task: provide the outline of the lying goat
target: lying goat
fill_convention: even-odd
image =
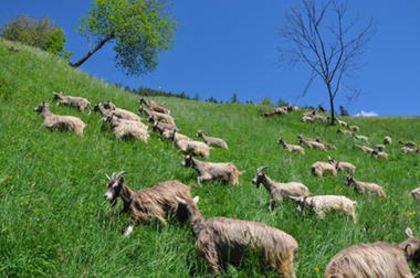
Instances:
[[[368,140],[369,140],[367,136],[355,134],[353,132],[353,138],[360,141],[368,142]]]
[[[411,260],[418,264],[420,256],[420,239],[413,236],[411,229],[407,228],[406,233],[408,239],[399,244],[393,244],[382,242],[378,242],[370,244],[360,244],[349,247],[341,251],[334,256],[326,267],[325,278],[348,277],[360,278],[365,277],[398,278],[414,278],[407,261]]]
[[[371,154],[372,156],[372,157],[376,158],[380,158],[386,160],[388,159],[388,153],[387,153],[383,151],[381,151],[373,150]]]
[[[324,145],[326,149],[331,150],[336,150],[336,146],[327,142],[323,141],[318,137],[316,137],[314,141],[315,141]]]
[[[173,141],[178,148],[185,154],[190,154],[198,156],[207,157],[209,157],[211,148],[206,144],[202,142],[198,141],[194,141],[184,135],[180,136],[176,129],[172,132],[172,136],[168,138]]]
[[[304,184],[297,182],[292,182],[284,183],[278,182],[271,180],[265,173],[266,166],[257,169],[257,172],[255,176],[252,181],[253,184],[257,186],[258,189],[261,184],[266,188],[270,195],[269,209],[271,210],[274,209],[276,203],[285,200],[289,199],[289,196],[299,197],[303,197],[308,196],[311,194],[308,188]]]
[[[278,229],[261,223],[221,217],[206,219],[202,217],[196,205],[192,202],[184,201],[179,198],[187,207],[192,218],[191,220],[192,228],[197,237],[195,245],[198,254],[206,260],[209,266],[210,271],[214,274],[220,274],[220,269],[226,270],[229,263],[235,266],[239,266],[243,262],[246,255],[257,254],[262,269],[275,270],[281,277],[290,278],[295,278],[294,261],[298,254],[298,243],[293,237],[285,232]]]
[[[374,150],[374,149],[371,148],[366,146],[360,145],[355,145],[355,147],[365,153],[372,154]]]
[[[148,139],[150,136],[147,130],[147,125],[144,129],[144,124],[138,121],[125,120],[118,118],[114,115],[106,119],[111,123],[112,131],[116,138],[119,139],[130,138],[134,138],[146,144],[148,143]]]
[[[309,147],[311,149],[327,150],[326,149],[326,148],[323,144],[312,140],[304,139],[302,136],[298,135],[297,137],[299,145],[300,144]]]
[[[198,135],[196,136],[203,139],[203,140],[208,146],[213,147],[217,147],[225,149],[228,149],[228,146],[226,142],[222,139],[215,137],[206,136],[202,130],[198,130],[196,135]]]
[[[229,183],[229,182],[233,185],[237,185],[239,181],[239,177],[242,173],[231,163],[222,163],[206,162],[196,159],[190,155],[186,155],[181,163],[182,167],[190,167],[194,169],[199,173],[199,177],[197,178],[199,185],[201,182],[205,182],[215,180],[219,180],[225,183]]]
[[[184,221],[188,220],[188,212],[183,204],[181,207],[177,198],[181,198],[187,203],[193,203],[198,201],[197,197],[192,199],[190,191],[192,187],[175,180],[168,181],[160,183],[152,187],[136,192],[132,191],[124,182],[124,172],[113,173],[111,177],[107,176],[108,180],[108,186],[104,198],[110,201],[113,208],[116,204],[119,197],[124,203],[123,212],[130,214],[130,221],[124,235],[127,236],[133,231],[135,224],[153,219],[159,220],[162,224],[166,225],[168,217],[175,213],[179,221]]]
[[[63,92],[57,93],[58,92],[53,92],[54,98],[57,102],[57,106],[62,104],[63,105],[72,106],[70,107],[75,107],[81,111],[85,111],[90,106],[90,102],[85,98],[72,96],[66,96],[61,93]]]
[[[413,148],[417,148],[417,144],[413,141],[401,141],[401,139],[398,143],[406,147]]]
[[[355,179],[351,176],[347,176],[345,184],[348,186],[353,186],[356,191],[360,193],[371,192],[376,194],[380,197],[384,198],[387,196],[386,195],[382,187],[377,184],[359,181]]]
[[[279,144],[286,150],[290,152],[295,152],[301,154],[305,154],[304,148],[298,145],[290,144],[286,143],[284,139],[282,138],[281,137],[278,141],[278,145]]]
[[[286,115],[288,113],[288,109],[285,107],[279,107],[275,108],[273,111],[267,112],[265,112],[261,115],[264,117],[270,117],[276,115]]]
[[[401,150],[402,153],[408,154],[412,154],[419,153],[420,151],[420,149],[419,148],[409,147],[402,147]]]
[[[297,201],[298,205],[298,210],[303,213],[305,207],[309,209],[315,213],[317,217],[321,219],[325,217],[326,213],[333,211],[339,211],[344,213],[348,215],[352,219],[353,223],[356,223],[356,213],[355,213],[357,202],[353,201],[348,198],[344,196],[330,195],[320,195],[316,196],[297,197],[289,196],[290,199]]]
[[[84,129],[86,125],[82,120],[76,117],[72,116],[68,116],[56,115],[51,112],[49,108],[49,104],[44,101],[33,110],[39,113],[44,117],[44,126],[50,130],[69,130],[75,132],[79,136],[83,136]]]
[[[139,102],[141,106],[143,104],[147,106],[150,110],[161,113],[166,114],[170,114],[170,110],[162,105],[161,105],[154,101],[149,99],[141,98],[140,98]]]
[[[332,158],[329,158],[328,162],[332,165],[337,169],[337,171],[346,173],[350,174],[354,174],[356,170],[356,166],[351,163],[347,162],[339,162]]]

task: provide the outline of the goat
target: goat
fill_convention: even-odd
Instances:
[[[261,268],[275,271],[284,278],[295,278],[294,264],[294,260],[298,255],[298,243],[293,237],[285,232],[278,229],[261,223],[221,217],[217,217],[206,219],[203,218],[196,204],[192,202],[184,201],[180,198],[178,198],[180,202],[184,203],[189,211],[191,218],[190,222],[194,233],[197,237],[195,245],[198,255],[204,258],[207,262],[209,266],[209,270],[215,275],[220,274],[220,269],[226,269],[229,263],[235,266],[240,266],[247,254],[258,254]]]
[[[225,149],[228,149],[228,146],[226,142],[222,139],[214,137],[206,136],[202,130],[198,130],[196,136],[202,138],[203,140],[208,146],[213,147],[217,147]]]
[[[116,138],[120,139],[133,137],[141,141],[146,144],[148,143],[148,139],[150,136],[147,130],[147,125],[144,129],[144,124],[138,121],[133,121],[121,119],[112,114],[109,121],[111,123],[112,131]]]
[[[288,112],[287,108],[283,107],[279,107],[275,108],[273,111],[267,112],[265,112],[261,115],[264,117],[268,117],[276,115],[286,115]]]
[[[301,154],[305,154],[304,148],[298,145],[295,145],[286,143],[284,139],[282,138],[281,137],[278,141],[278,145],[279,144],[286,150],[290,152],[295,152]]]
[[[113,126],[116,126],[121,124],[128,125],[132,125],[139,128],[146,130],[148,129],[148,125],[147,125],[140,121],[127,120],[127,119],[117,117],[117,116],[112,113],[108,113],[103,119],[105,121],[110,123],[112,127]]]
[[[364,182],[356,180],[355,178],[351,176],[347,176],[346,178],[345,185],[349,186],[353,186],[356,191],[360,193],[371,192],[375,193],[376,194],[380,197],[384,198],[387,196],[386,195],[382,187],[377,184],[373,183]]]
[[[353,138],[360,141],[368,142],[369,140],[367,136],[356,134],[353,133]]]
[[[353,132],[359,132],[360,128],[358,126],[354,125],[350,125],[348,126],[349,130],[351,130]]]
[[[310,148],[311,149],[327,150],[326,149],[326,148],[323,144],[312,140],[305,139],[301,136],[299,135],[297,136],[298,142],[299,144],[304,145]]]
[[[392,138],[389,136],[385,136],[383,141],[384,145],[388,145],[392,144]]]
[[[64,94],[62,92],[58,93],[57,92],[53,92],[54,98],[57,102],[57,106],[62,105],[60,104],[66,105],[71,107],[75,107],[81,111],[85,111],[90,105],[90,103],[86,98],[71,96],[62,95]]]
[[[327,142],[323,141],[318,137],[316,137],[314,141],[315,141],[324,145],[326,149],[332,150],[336,150],[336,146]]]
[[[406,234],[409,238],[399,244],[393,244],[382,242],[378,242],[370,244],[360,244],[351,246],[341,251],[335,255],[327,265],[325,273],[325,278],[344,277],[356,277],[367,278],[371,277],[392,278],[414,278],[407,261],[412,260],[418,263],[420,256],[420,238],[414,237],[410,228],[406,228]]]
[[[257,169],[257,172],[254,178],[253,177],[252,182],[258,189],[262,183],[270,195],[269,209],[272,210],[274,209],[276,203],[285,200],[289,199],[289,196],[302,197],[311,195],[310,191],[304,184],[297,182],[289,182],[285,183],[277,182],[272,180],[265,174],[265,170],[268,166],[264,166]]]
[[[185,155],[183,160],[180,164],[184,167],[190,167],[194,169],[199,173],[199,177],[197,179],[198,183],[205,182],[213,180],[219,180],[225,183],[230,183],[235,186],[239,183],[239,176],[243,174],[238,170],[236,166],[231,163],[223,163],[207,162],[201,161],[195,158],[190,155]]]
[[[353,133],[351,131],[343,129],[337,129],[337,134],[349,135],[353,135]]]
[[[44,101],[35,108],[34,111],[40,113],[44,118],[44,126],[50,130],[69,130],[75,132],[79,136],[83,136],[84,129],[86,125],[81,119],[73,116],[67,116],[57,115],[52,113],[49,108],[49,104]]]
[[[420,187],[418,188],[417,188],[411,191],[411,194],[414,199],[418,201],[420,201]]]
[[[355,145],[355,147],[359,149],[363,152],[370,154],[372,154],[374,150],[371,148],[366,146],[360,145]]]
[[[337,170],[335,166],[327,162],[316,161],[311,167],[311,168],[313,175],[317,176],[318,177],[322,177],[324,174],[324,172],[329,172],[334,176],[338,175],[337,174]]]
[[[182,222],[188,221],[189,216],[185,206],[181,206],[177,198],[181,198],[187,202],[198,202],[198,197],[192,199],[190,191],[192,187],[184,184],[176,180],[172,180],[160,183],[150,188],[143,189],[137,192],[132,191],[124,182],[124,172],[113,173],[110,178],[107,175],[108,183],[107,190],[103,197],[110,202],[113,208],[120,197],[123,202],[123,208],[122,212],[127,212],[130,216],[129,224],[124,234],[126,236],[130,235],[136,223],[156,219],[164,225],[167,225],[167,220],[171,215],[175,215]]]
[[[420,149],[419,148],[407,147],[402,147],[401,150],[402,153],[409,154],[419,153],[420,151]]]
[[[94,110],[95,112],[99,112],[105,117],[111,115],[113,115],[121,119],[129,120],[134,121],[141,121],[140,117],[138,116],[134,113],[130,111],[116,107],[112,102],[109,101],[105,103],[101,103],[101,102],[96,105],[95,104]]]
[[[355,209],[357,204],[358,203],[344,196],[330,195],[320,195],[316,196],[295,197],[291,196],[288,198],[295,200],[298,204],[298,210],[302,213],[304,212],[304,208],[306,207],[315,213],[317,217],[321,219],[324,218],[326,213],[330,211],[340,211],[346,214],[351,218],[353,223],[356,223],[356,216]]]
[[[356,166],[351,163],[347,162],[339,162],[332,158],[329,158],[328,161],[330,164],[334,166],[337,170],[337,171],[346,173],[350,174],[354,174],[356,170]]]
[[[376,146],[375,144],[375,150],[379,152],[381,152],[385,151],[386,148],[385,145],[381,144],[377,144]]]
[[[175,121],[173,117],[167,114],[162,113],[153,111],[143,107],[142,105],[137,112],[145,114],[149,119],[151,121],[162,121],[167,123],[168,124],[175,126]]]
[[[206,144],[202,142],[196,141],[191,140],[191,139],[184,135],[179,134],[175,128],[172,132],[172,136],[170,135],[169,139],[173,141],[178,148],[185,154],[192,154],[198,156],[209,157],[211,148]]]
[[[337,118],[335,118],[336,122],[341,126],[344,127],[348,127],[349,126],[348,123]]]
[[[139,102],[141,106],[143,104],[147,106],[147,107],[153,111],[165,114],[170,114],[170,110],[162,105],[161,105],[154,101],[149,99],[141,98],[140,98]]]
[[[406,147],[413,148],[417,148],[417,144],[413,141],[401,141],[401,139],[398,143]]]
[[[387,153],[383,151],[379,151],[375,150],[371,153],[372,157],[377,158],[379,158],[387,160],[388,158],[388,153]]]

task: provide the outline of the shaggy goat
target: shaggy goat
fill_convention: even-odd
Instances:
[[[194,169],[199,173],[199,177],[197,179],[198,183],[205,182],[213,180],[220,180],[225,183],[229,183],[229,182],[233,185],[237,185],[239,181],[239,177],[242,173],[231,163],[219,163],[207,162],[201,161],[195,158],[190,155],[186,155],[181,163],[182,167],[190,167]]]
[[[135,138],[141,141],[147,145],[148,139],[150,136],[147,130],[147,125],[144,129],[144,124],[138,121],[134,121],[122,119],[119,118],[114,115],[110,116],[112,117],[107,117],[107,121],[111,122],[112,131],[116,138],[120,139],[127,138]]]
[[[179,134],[175,128],[171,133],[173,134],[168,138],[173,141],[180,150],[185,154],[190,154],[198,156],[209,157],[211,148],[206,144],[202,142],[198,141],[194,141],[187,137],[187,136]]]
[[[130,125],[146,130],[148,129],[148,125],[147,125],[140,121],[127,120],[127,119],[120,118],[115,115],[111,113],[110,113],[103,117],[103,120],[110,123],[112,127],[122,124],[126,125]]]
[[[418,188],[417,188],[411,191],[411,194],[414,199],[418,201],[420,201],[420,187]]]
[[[420,149],[419,148],[407,147],[402,147],[401,150],[402,153],[409,154],[419,153],[420,151]]]
[[[313,140],[324,145],[326,149],[332,150],[336,150],[336,146],[330,143],[323,141],[318,137],[317,137]]]
[[[139,102],[141,105],[143,104],[147,106],[150,110],[161,113],[166,114],[170,114],[170,110],[162,105],[161,105],[154,101],[149,99],[141,98],[140,98]]]
[[[214,137],[206,136],[202,130],[198,130],[196,136],[202,138],[203,140],[208,146],[213,147],[217,147],[225,149],[228,149],[228,146],[226,142],[222,139]]]
[[[353,132],[353,138],[360,141],[368,142],[368,140],[369,140],[367,136],[355,134]]]
[[[276,271],[281,277],[290,278],[295,278],[294,261],[298,254],[298,243],[293,237],[285,232],[278,229],[261,223],[221,217],[217,217],[206,219],[202,217],[196,204],[192,202],[183,201],[180,197],[179,201],[184,203],[189,211],[189,215],[192,216],[191,222],[193,231],[198,236],[195,245],[198,254],[206,260],[209,266],[209,270],[214,274],[220,274],[220,269],[226,270],[229,263],[235,266],[240,266],[247,254],[258,254],[261,268]]]
[[[363,152],[370,154],[372,154],[373,151],[375,151],[371,148],[366,146],[360,145],[355,145],[355,147],[359,149]]]
[[[51,112],[49,108],[49,104],[44,101],[35,108],[34,111],[40,113],[44,118],[44,126],[50,130],[69,130],[75,132],[79,136],[83,136],[83,132],[86,125],[82,120],[76,117],[72,116],[68,116],[56,115]]]
[[[119,108],[115,106],[112,102],[109,101],[105,103],[104,102],[103,106],[105,109],[109,111],[114,115],[119,118],[128,120],[137,121],[141,121],[140,117],[134,113],[125,109]]]
[[[379,152],[385,151],[386,148],[385,145],[381,144],[377,144],[376,146],[375,144],[375,150]]]
[[[332,158],[329,158],[328,162],[332,165],[337,169],[337,171],[346,173],[350,174],[354,174],[356,170],[356,166],[351,163],[347,162],[339,162]]]
[[[387,196],[386,195],[382,187],[377,184],[359,181],[352,177],[353,176],[348,176],[346,179],[345,185],[349,186],[353,186],[356,191],[360,193],[371,192],[375,193],[376,194],[380,197],[384,198]]]
[[[62,92],[58,93],[53,91],[54,99],[57,100],[57,106],[63,104],[71,107],[75,107],[81,111],[85,111],[85,109],[89,108],[90,104],[90,103],[86,98],[71,96],[62,95],[64,94]]]
[[[398,143],[406,147],[413,148],[417,148],[417,144],[413,141],[401,141],[401,139]]]
[[[301,154],[305,154],[304,148],[298,145],[290,144],[286,143],[284,139],[282,138],[281,137],[278,141],[278,145],[279,144],[286,150],[290,152],[295,152]]]
[[[309,147],[311,149],[327,150],[325,149],[327,148],[323,144],[316,141],[305,139],[302,136],[298,135],[297,137],[299,145],[300,144]]]
[[[330,195],[320,195],[316,196],[296,197],[292,196],[288,197],[298,202],[298,210],[303,213],[305,207],[309,209],[315,213],[317,217],[321,219],[324,218],[326,213],[332,211],[340,211],[348,215],[352,220],[354,224],[356,221],[356,215],[355,211],[357,203],[344,196]]]
[[[392,138],[389,136],[385,136],[383,142],[385,145],[389,145],[392,144]]]
[[[372,157],[376,158],[380,158],[386,160],[388,159],[388,153],[387,153],[383,151],[379,151],[375,150],[371,153]]]
[[[198,201],[197,197],[192,199],[190,191],[192,187],[175,180],[173,180],[160,183],[150,188],[143,189],[137,192],[132,191],[124,182],[124,171],[117,173],[113,173],[111,177],[107,176],[108,180],[107,190],[103,197],[110,202],[113,208],[116,204],[119,196],[123,202],[123,208],[122,212],[127,212],[130,216],[129,224],[125,232],[126,237],[133,231],[134,225],[140,222],[156,219],[166,226],[167,220],[171,215],[175,214],[180,221],[184,221],[188,220],[188,212],[184,206],[179,206],[180,204],[177,198],[181,198],[187,202],[193,203]]]
[[[337,174],[337,170],[335,166],[328,162],[324,162],[318,161],[311,166],[312,174],[318,177],[322,177],[324,174],[324,172],[329,172],[334,176],[338,175]]]
[[[334,256],[326,267],[325,276],[327,278],[347,277],[350,278],[368,278],[372,277],[391,278],[412,278],[414,277],[406,260],[413,260],[418,262],[420,254],[420,239],[413,236],[411,229],[407,228],[406,233],[408,239],[399,244],[393,244],[382,242],[378,242],[370,244],[360,244],[351,246],[341,251]]]
[[[252,180],[252,182],[258,189],[262,183],[270,195],[269,209],[271,210],[275,208],[276,202],[281,202],[285,200],[289,199],[289,196],[300,197],[308,196],[311,194],[308,188],[304,184],[297,182],[289,182],[285,183],[277,182],[272,180],[265,174],[265,170],[268,166],[264,166],[257,169],[257,172],[255,176]]]
[[[143,107],[142,105],[139,109],[139,113],[142,113],[146,115],[149,119],[149,121],[153,122],[156,121],[161,121],[171,125],[175,126],[175,121],[173,117],[167,114],[162,113],[153,111]]]

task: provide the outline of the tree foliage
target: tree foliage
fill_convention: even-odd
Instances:
[[[175,22],[170,16],[163,0],[95,0],[89,12],[88,16],[83,19],[79,29],[80,33],[92,40],[96,42],[97,46],[78,62],[72,64],[78,66],[85,61],[105,44],[109,42],[113,42],[113,48],[115,52],[116,65],[129,75],[142,75],[155,69],[158,63],[158,55],[160,51],[164,51],[170,49],[174,38]]]
[[[8,40],[21,42],[21,43],[42,49],[56,55],[60,55],[68,58],[71,54],[65,51],[65,46],[66,38],[63,29],[56,26],[53,22],[46,18],[36,19],[21,15],[13,19],[4,25],[0,30],[1,36]]]

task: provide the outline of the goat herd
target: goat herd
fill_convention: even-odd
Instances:
[[[196,246],[198,254],[207,260],[211,272],[216,274],[229,263],[238,266],[247,250],[252,250],[258,253],[262,268],[273,270],[283,277],[295,277],[294,264],[298,251],[298,243],[292,236],[276,228],[260,223],[220,217],[205,219],[201,216],[198,206],[198,196],[193,198],[190,191],[194,185],[187,185],[175,180],[167,181],[137,192],[132,191],[124,181],[124,171],[107,176],[108,187],[104,197],[115,206],[119,197],[123,203],[123,211],[130,215],[130,221],[124,233],[125,237],[132,233],[135,223],[156,219],[166,225],[168,217],[173,216],[182,222],[189,222],[197,237]],[[408,239],[399,244],[379,242],[371,244],[355,245],[341,251],[334,256],[326,268],[325,277],[414,277],[406,261],[412,260],[416,263],[420,263],[420,239],[413,236],[411,229],[406,228]],[[196,156],[209,157],[211,147],[228,148],[227,142],[219,138],[207,136],[201,130],[196,133],[203,141],[196,141],[178,132],[174,119],[170,114],[170,110],[154,101],[141,98],[139,113],[144,114],[153,126],[153,130],[160,133],[162,137],[173,142],[185,154],[181,166],[194,168],[199,174],[197,183],[217,180],[234,185],[238,184],[241,173],[233,164],[201,161]],[[277,203],[287,200],[294,200],[301,212],[306,208],[312,211],[321,218],[331,211],[339,211],[349,216],[356,223],[356,202],[344,196],[330,195],[313,196],[304,184],[296,182],[275,182],[266,175],[266,166],[259,168],[252,182],[258,187],[262,184],[270,194],[269,210],[274,209]],[[109,123],[116,138],[132,137],[144,143],[148,142],[149,134],[148,127],[137,114],[117,107],[111,102],[97,103],[93,110],[100,113],[104,122]],[[347,173],[346,185],[353,186],[358,193],[372,192],[381,197],[387,197],[383,189],[379,184],[359,181],[353,178],[357,167],[348,162],[342,162],[329,158],[327,162],[319,161],[312,164],[312,173],[318,178],[327,173],[337,176],[337,171]],[[45,127],[51,130],[70,130],[82,137],[86,124],[80,119],[73,116],[56,115],[51,112],[48,103],[44,102],[34,109],[43,115]],[[285,150],[299,154],[305,154],[304,147],[321,150],[336,149],[334,145],[323,141],[319,138],[304,138],[299,135],[297,139],[300,145],[287,144],[282,137],[278,142]],[[61,93],[53,93],[58,104],[76,107],[81,111],[90,110],[90,101],[80,97],[66,96]],[[377,158],[387,159],[388,155],[385,151],[385,145],[393,143],[391,137],[386,136],[383,143],[372,148],[364,145],[355,145],[359,149]],[[338,129],[338,133],[353,136],[356,140],[368,142],[368,137],[357,134],[359,128],[337,119],[337,123],[346,129]],[[329,120],[321,109],[304,112],[302,119],[304,122],[325,121]],[[265,112],[262,116],[282,115],[299,108],[292,106],[276,108],[273,112]],[[401,151],[405,153],[419,153],[416,142],[399,142],[404,145]],[[420,187],[411,192],[415,200],[420,200]]]

